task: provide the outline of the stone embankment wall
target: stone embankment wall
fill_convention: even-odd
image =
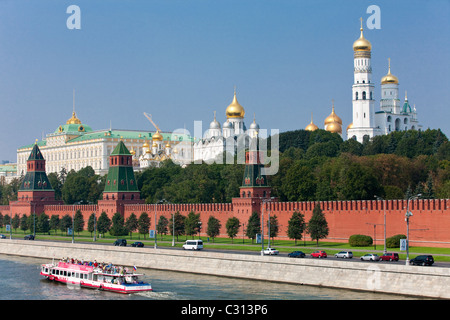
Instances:
[[[116,247],[104,245],[30,241],[5,239],[0,241],[0,253],[5,254],[43,258],[42,263],[49,263],[53,258],[57,260],[63,257],[70,257],[101,262],[109,262],[119,265],[194,273],[249,279],[329,287],[376,292],[450,299],[450,268],[409,266],[385,263],[365,263],[346,261],[302,259],[295,259],[277,256],[259,256],[243,254],[234,254],[202,251],[196,252],[167,249]]]

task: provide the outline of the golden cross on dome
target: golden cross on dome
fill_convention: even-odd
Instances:
[[[360,17],[361,27],[360,29],[362,32],[363,28],[363,19],[364,18]]]

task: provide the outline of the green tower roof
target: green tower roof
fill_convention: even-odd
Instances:
[[[38,143],[35,143],[28,159],[28,161],[33,160],[44,160],[43,156],[37,144]]]
[[[112,151],[111,155],[131,155],[131,154],[127,148],[122,140],[117,144],[117,145],[113,151]]]

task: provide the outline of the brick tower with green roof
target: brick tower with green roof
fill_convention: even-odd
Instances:
[[[135,177],[132,164],[132,155],[121,140],[110,155],[109,167],[102,199],[98,202],[100,212],[104,211],[110,215],[119,212],[123,214],[124,210],[123,204],[135,204],[144,203],[144,201],[140,199],[140,194]]]
[[[48,179],[45,168],[45,160],[37,144],[36,143],[33,147],[27,162],[27,172],[21,183],[18,193],[18,201],[51,201],[55,200],[55,193]]]

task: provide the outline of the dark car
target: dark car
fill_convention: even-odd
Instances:
[[[141,242],[135,242],[130,245],[133,247],[144,247],[144,244]]]
[[[34,240],[35,239],[34,235],[33,235],[29,234],[31,235],[26,235],[24,238],[24,240]]]
[[[410,260],[410,264],[413,265],[421,265],[423,266],[427,265],[431,266],[434,262],[434,259],[432,255],[422,255],[415,257],[416,258]]]
[[[127,246],[127,242],[126,239],[118,239],[114,242],[114,246]]]
[[[2,234],[0,234],[0,239],[6,239],[6,236]]]
[[[382,255],[381,254],[380,260],[383,261],[398,261],[399,259],[398,253],[386,253]]]
[[[301,251],[294,251],[290,253],[289,252],[288,257],[299,258],[305,258],[306,254]]]

